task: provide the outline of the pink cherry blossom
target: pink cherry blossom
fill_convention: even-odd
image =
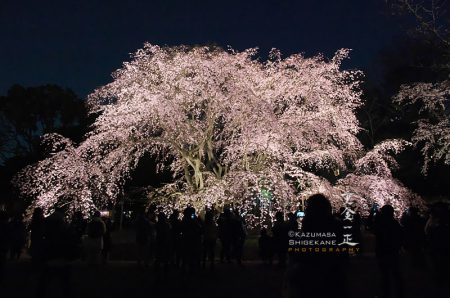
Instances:
[[[348,49],[339,50],[331,61],[319,56],[309,58],[296,54],[282,59],[278,50],[272,50],[268,61],[258,60],[256,48],[240,52],[209,47],[161,47],[147,43],[123,67],[114,73],[112,82],[94,91],[88,98],[88,107],[97,117],[85,140],[77,145],[55,134],[45,136],[46,142],[53,140],[56,151],[48,158],[26,168],[14,180],[24,195],[33,198],[31,209],[39,205],[48,211],[57,204],[69,205],[71,211],[80,209],[86,213],[93,208],[103,208],[115,203],[124,193],[123,187],[142,156],[150,154],[158,161],[158,169],[168,168],[173,173],[173,182],[148,193],[149,199],[167,209],[185,207],[188,203],[200,210],[207,206],[220,206],[231,204],[242,211],[250,224],[262,224],[278,210],[293,210],[310,194],[321,192],[328,195],[337,209],[343,202],[343,192],[354,192],[361,198],[362,206],[369,200],[388,199],[398,208],[407,207],[410,194],[389,172],[394,163],[386,151],[399,151],[403,142],[382,144],[366,155],[357,137],[359,126],[355,111],[361,104],[360,71],[342,71],[339,64],[350,54]],[[341,178],[335,186],[330,177]],[[369,165],[374,167],[374,172],[369,172]]]

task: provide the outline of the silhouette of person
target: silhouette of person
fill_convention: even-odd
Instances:
[[[47,286],[53,278],[58,279],[62,288],[62,297],[71,297],[70,280],[71,276],[70,255],[70,251],[73,245],[70,241],[69,229],[65,221],[64,209],[56,207],[54,212],[45,219],[44,231],[45,243],[45,252],[44,261],[42,265],[38,279],[37,292],[37,297],[45,297]]]
[[[86,233],[87,221],[85,220],[81,211],[76,211],[74,213],[71,221],[69,227],[74,238],[74,240],[80,247],[81,249],[83,237]]]
[[[283,268],[286,264],[286,260],[288,245],[288,236],[289,228],[288,224],[284,220],[284,216],[283,212],[279,211],[275,215],[275,222],[273,225],[272,229],[274,249],[274,253],[278,259],[278,265]]]
[[[371,207],[369,214],[366,221],[366,230],[372,230],[375,223],[375,219],[377,216],[379,212],[379,207],[377,203],[374,203]]]
[[[23,221],[23,215],[16,215],[9,224],[10,236],[10,259],[19,259],[21,255],[26,242],[26,229],[25,225]]]
[[[448,280],[449,274],[450,250],[450,214],[448,207],[445,203],[436,203],[431,207],[430,216],[425,227],[425,231],[428,244],[429,254],[434,271],[435,279],[438,285],[441,286]]]
[[[262,228],[260,232],[260,236],[258,240],[259,255],[264,264],[272,265],[273,251],[273,240],[271,236],[269,236],[266,228]]]
[[[290,211],[287,215],[288,219],[287,224],[288,231],[298,231],[299,229],[299,225],[297,219],[297,215],[291,212]]]
[[[99,211],[95,211],[91,220],[87,226],[87,237],[85,238],[86,260],[89,265],[99,265],[101,262],[101,254],[103,247],[103,237],[106,231],[106,226],[102,219],[101,220],[101,215]]]
[[[401,227],[397,220],[394,217],[394,208],[390,205],[384,205],[375,219],[374,230],[376,238],[376,253],[381,275],[381,288],[383,297],[390,297],[393,287],[395,287],[395,293],[396,297],[403,297],[403,282],[400,269],[399,254],[403,240],[403,232]]]
[[[172,213],[169,218],[170,227],[171,227],[170,233],[171,237],[171,242],[170,251],[171,253],[170,257],[171,261],[177,267],[179,267],[181,263],[182,256],[181,235],[181,222],[179,218],[179,211],[175,209],[174,209]]]
[[[220,260],[222,264],[226,260],[229,264],[231,261],[232,246],[233,238],[233,231],[232,214],[230,208],[225,208],[222,214],[220,214],[218,222],[219,238],[221,243]]]
[[[148,225],[148,246],[147,244],[148,251],[146,255],[147,259],[146,260],[146,266],[147,266],[152,262],[155,257],[156,251],[156,229],[157,217],[156,210],[157,212],[157,207],[155,204],[151,204],[148,209],[147,213]]]
[[[302,222],[302,227],[299,233],[311,236],[306,238],[315,241],[335,241],[335,245],[321,244],[310,246],[301,246],[304,248],[311,248],[313,252],[291,252],[289,256],[289,262],[286,275],[285,290],[287,297],[346,297],[347,292],[343,267],[345,259],[342,254],[335,251],[335,249],[340,248],[339,243],[342,243],[343,235],[343,230],[341,222],[332,214],[332,208],[329,200],[323,194],[315,194],[308,198],[306,204],[305,215]],[[332,247],[333,251],[323,252],[322,248],[327,248]],[[316,252],[315,248],[320,249]]]
[[[201,226],[195,213],[195,209],[192,207],[188,207],[183,211],[182,228],[182,236],[183,258],[183,272],[187,269],[191,271],[195,271],[199,266],[201,250]]]
[[[137,251],[137,260],[138,266],[142,266],[143,264],[147,265],[147,254],[150,252],[148,247],[149,243],[150,225],[144,211],[142,209],[138,214],[136,219],[135,226],[136,237]]]
[[[245,223],[243,218],[240,214],[238,210],[235,210],[234,215],[232,218],[232,253],[237,262],[237,264],[241,265],[242,261],[243,252],[246,236]]]
[[[209,260],[210,268],[213,269],[215,264],[215,255],[216,243],[218,235],[218,228],[214,220],[214,215],[211,210],[207,210],[205,214],[205,221],[203,227],[203,267],[207,266],[206,265],[206,261]]]
[[[101,218],[105,225],[105,232],[103,235],[103,247],[101,252],[102,256],[102,260],[103,264],[107,263],[111,252],[112,246],[113,246],[111,233],[112,229],[112,223],[109,217],[107,216]]]
[[[8,250],[9,250],[9,234],[8,216],[6,211],[2,210],[0,210],[0,284],[1,284],[4,278],[5,274],[5,268]]]
[[[170,237],[170,226],[167,219],[166,215],[161,211],[158,215],[158,220],[155,226],[156,230],[156,250],[155,263],[156,269],[159,273],[160,266],[162,265],[165,273],[167,272],[169,259]]]
[[[419,269],[423,269],[426,263],[425,258],[424,250],[425,242],[425,219],[420,216],[419,211],[416,207],[410,207],[402,217],[401,222],[404,232],[404,248],[408,253],[413,267]]]
[[[32,258],[33,265],[40,267],[42,262],[43,262],[45,250],[45,220],[44,213],[42,208],[38,207],[34,209],[32,218],[29,226],[30,234],[30,254]]]

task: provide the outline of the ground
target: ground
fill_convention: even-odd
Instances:
[[[202,269],[195,273],[183,274],[177,270],[172,270],[164,277],[158,278],[153,268],[144,269],[138,267],[133,260],[113,260],[104,266],[96,268],[88,268],[85,263],[78,261],[72,264],[72,276],[71,285],[73,297],[119,297],[123,298],[154,297],[225,297],[282,297],[282,289],[284,270],[275,266],[267,267],[247,253],[246,260],[241,267],[236,264],[218,264],[214,270]],[[376,297],[378,286],[378,269],[372,249],[373,240],[370,235],[366,235],[366,250],[364,255],[350,258],[346,272],[349,291],[349,297],[360,298]],[[36,287],[36,275],[33,271],[29,259],[24,259],[8,263],[6,280],[0,287],[1,298],[8,298],[32,297]],[[431,279],[430,267],[416,271],[410,267],[408,258],[405,254],[402,258],[403,277],[405,281],[406,297],[435,297],[438,290]],[[51,285],[48,297],[61,297],[61,290],[55,279]],[[446,289],[441,289],[441,297],[450,297],[450,291],[446,285]],[[254,245],[254,240],[249,242],[249,247]],[[251,247],[247,251],[253,251]]]

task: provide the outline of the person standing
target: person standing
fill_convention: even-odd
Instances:
[[[231,210],[229,208],[225,208],[223,212],[220,215],[218,221],[218,226],[219,238],[221,243],[220,260],[222,264],[225,260],[229,263],[231,263],[232,246],[233,238],[233,222]]]
[[[70,262],[73,243],[71,241],[68,227],[65,221],[64,209],[56,207],[54,212],[50,216],[45,219],[44,228],[44,239],[45,251],[43,255],[43,261],[40,267],[40,273],[38,279],[37,291],[36,296],[40,298],[46,296],[46,290],[52,279],[58,279],[62,288],[63,297],[70,297],[71,295],[70,281],[71,277],[71,267]]]
[[[216,243],[218,235],[218,229],[216,224],[214,221],[214,215],[212,211],[208,210],[205,214],[205,221],[203,227],[203,267],[205,267],[208,259],[210,265],[210,269],[213,269],[215,264],[215,253]]]
[[[5,273],[5,268],[8,250],[9,248],[9,235],[8,216],[5,210],[0,210],[0,285],[3,280]]]
[[[273,240],[274,248],[274,252],[277,256],[278,260],[278,265],[283,268],[286,264],[286,260],[288,245],[288,226],[284,220],[284,216],[283,212],[279,211],[275,213],[275,222],[272,228]]]
[[[108,262],[111,251],[113,245],[112,241],[112,237],[111,233],[112,229],[112,224],[111,219],[107,216],[106,216],[102,218],[102,219],[105,224],[105,233],[103,234],[103,238],[102,259],[102,263],[105,264]]]
[[[155,257],[156,253],[156,235],[157,211],[157,207],[155,204],[151,204],[148,209],[147,213],[148,227],[148,244],[147,246],[148,250],[146,256],[147,258],[145,262],[148,267],[153,261]]]
[[[150,229],[148,220],[143,209],[138,214],[135,224],[136,239],[137,251],[137,263],[139,267],[142,267],[144,263],[146,266],[147,259],[147,255],[149,251],[148,247],[149,243],[149,229]]]
[[[45,220],[44,213],[42,208],[38,207],[34,209],[32,218],[31,222],[29,226],[30,234],[30,254],[32,258],[32,261],[35,266],[39,266],[43,260],[44,256],[45,248]]]
[[[394,216],[394,208],[390,205],[384,205],[375,219],[374,230],[376,238],[376,255],[381,275],[381,288],[383,297],[390,297],[393,287],[395,287],[395,293],[396,297],[403,297],[403,282],[400,269],[400,261],[399,254],[403,241],[403,232],[399,223]]]
[[[175,209],[174,209],[172,213],[169,218],[170,228],[171,228],[170,233],[171,237],[170,256],[170,258],[173,264],[177,267],[179,267],[181,263],[182,254],[181,237],[181,222],[179,218],[179,211]]]
[[[156,243],[155,266],[158,273],[162,265],[165,274],[167,273],[170,251],[170,225],[168,222],[166,215],[161,211],[158,215],[158,220],[155,226],[156,232]]]
[[[183,212],[182,227],[182,234],[183,260],[182,269],[185,273],[187,269],[191,272],[195,272],[198,268],[200,263],[201,249],[201,226],[195,212],[195,209],[192,207],[187,207]]]
[[[273,244],[272,237],[268,235],[267,230],[267,229],[263,227],[260,231],[260,236],[258,240],[259,255],[264,264],[271,265],[272,265],[273,251]]]
[[[245,224],[244,219],[240,214],[238,210],[235,210],[234,215],[232,219],[232,248],[233,256],[236,260],[237,264],[240,265],[242,264],[242,260],[246,235]]]
[[[291,212],[290,212],[287,214],[288,220],[286,224],[287,224],[288,231],[294,231],[294,232],[299,230],[299,224],[297,219],[297,215],[295,213]]]
[[[444,286],[448,280],[450,273],[450,214],[447,204],[438,202],[431,207],[430,216],[425,227],[425,231],[430,259],[434,273],[434,277],[437,284],[440,287]]]
[[[26,243],[26,228],[23,222],[23,215],[17,215],[13,217],[13,218],[9,225],[10,225],[10,259],[19,259],[22,253],[24,247]]]
[[[345,256],[335,251],[330,252],[327,248],[331,247],[327,244],[303,244],[298,248],[315,248],[311,251],[303,252],[290,252],[286,274],[285,287],[286,297],[347,297],[347,288],[345,276],[345,272],[343,268]],[[341,222],[332,214],[332,207],[329,199],[322,194],[314,194],[308,198],[306,204],[305,215],[303,219],[300,234],[305,235],[294,239],[301,240],[312,240],[319,243],[327,241],[335,242],[336,246],[330,246],[334,249],[338,248],[343,239],[343,230]],[[282,220],[281,215],[278,220]]]
[[[76,211],[73,215],[72,220],[69,227],[71,235],[72,238],[75,245],[74,250],[78,251],[78,253],[81,257],[81,255],[83,244],[83,236],[85,235],[86,231],[87,223],[83,216],[82,212],[80,211]]]
[[[418,269],[423,269],[426,264],[424,248],[425,246],[425,219],[420,216],[418,208],[410,207],[407,211],[403,216],[401,220],[402,225],[404,230],[404,247],[408,254],[412,264],[413,268]]]
[[[105,224],[101,218],[101,215],[99,211],[95,211],[91,220],[87,226],[87,238],[85,238],[85,244],[87,263],[90,265],[99,265],[101,261],[101,254],[103,247],[103,236],[106,232],[106,228]]]

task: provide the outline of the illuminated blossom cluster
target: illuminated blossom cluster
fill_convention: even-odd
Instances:
[[[417,126],[413,133],[412,141],[414,145],[420,147],[424,160],[422,171],[425,175],[431,163],[442,162],[450,166],[450,80],[445,80],[438,83],[418,83],[402,86],[399,92],[395,97],[395,101],[401,104],[415,104],[419,106],[419,112],[421,116],[417,122]]]
[[[336,183],[335,189],[339,190],[338,195],[354,202],[356,206],[363,215],[368,215],[368,211],[373,204],[380,206],[387,204],[392,205],[396,212],[396,216],[400,216],[403,211],[410,206],[414,206],[425,211],[424,201],[417,195],[404,186],[399,180],[394,178],[391,170],[398,167],[393,155],[400,153],[409,143],[402,140],[387,140],[378,144],[370,151],[355,162],[355,168],[354,172],[347,175]]]
[[[97,117],[90,132],[79,146],[55,146],[61,149],[47,159],[25,169],[16,180],[23,193],[34,198],[33,206],[41,206],[47,209],[55,205],[57,198],[70,193],[70,200],[63,200],[72,210],[90,208],[93,204],[98,208],[113,204],[122,193],[124,184],[143,155],[150,154],[159,162],[158,169],[169,168],[173,175],[173,182],[149,193],[149,198],[164,208],[184,208],[188,203],[200,210],[207,206],[220,206],[231,204],[245,214],[250,224],[257,224],[272,216],[275,210],[292,210],[298,207],[299,201],[311,193],[320,192],[330,195],[336,208],[343,202],[341,189],[332,185],[326,177],[339,177],[357,167],[356,177],[367,177],[366,163],[384,173],[377,177],[386,184],[371,187],[375,190],[382,189],[387,193],[393,193],[396,200],[405,200],[404,188],[393,188],[390,183],[398,183],[387,174],[392,159],[385,159],[387,151],[400,149],[393,142],[389,145],[380,145],[362,159],[363,149],[356,136],[359,129],[355,111],[361,104],[359,84],[360,71],[340,71],[341,61],[347,57],[349,50],[340,49],[330,61],[320,56],[307,58],[297,54],[282,59],[278,50],[272,50],[267,61],[256,59],[257,49],[250,49],[240,52],[208,47],[163,47],[147,44],[133,55],[133,59],[115,72],[113,82],[96,90],[88,99],[88,107]],[[354,183],[350,178],[340,185],[348,188]],[[53,136],[54,141],[62,143],[60,137]]]
[[[406,141],[393,139],[395,140],[386,140],[374,146],[374,148],[365,154],[362,158],[358,159],[355,163],[355,169],[354,173],[360,175],[376,175],[376,176],[389,178],[392,177],[392,170],[398,168],[398,165],[394,157],[396,155],[403,151],[406,146],[410,145],[410,143]]]

